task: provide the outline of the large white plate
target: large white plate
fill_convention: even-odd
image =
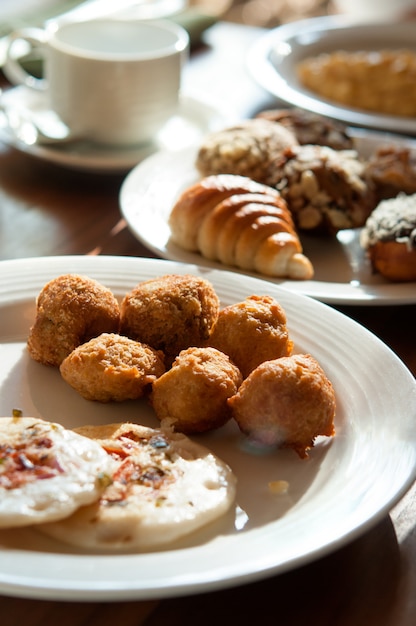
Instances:
[[[46,281],[64,272],[78,272],[96,278],[121,297],[140,280],[168,273],[192,272],[203,276],[213,283],[223,305],[236,302],[251,294],[271,294],[283,304],[296,350],[313,354],[321,363],[333,383],[337,398],[336,437],[319,441],[307,460],[302,460],[289,450],[254,456],[243,447],[234,424],[199,439],[229,463],[238,477],[237,509],[222,520],[166,551],[142,554],[86,554],[40,536],[33,529],[0,531],[0,593],[40,598],[101,600],[166,597],[212,590],[256,580],[302,565],[344,545],[381,519],[413,483],[416,473],[416,389],[413,377],[398,358],[380,340],[353,321],[321,303],[251,277],[159,260],[113,257],[72,257],[9,260],[0,263],[0,415],[9,415],[14,407],[26,414],[60,422],[69,427],[90,423],[132,420],[155,426],[157,422],[146,403],[134,402],[119,405],[102,405],[84,400],[60,379],[58,371],[30,361],[24,345],[35,311],[34,298]],[[268,488],[269,480],[288,480],[289,489],[286,495],[273,495]]]
[[[130,172],[122,186],[120,196],[121,211],[134,235],[145,245],[160,257],[178,261],[200,264],[217,269],[226,269],[247,274],[235,268],[205,259],[199,254],[185,251],[171,241],[168,217],[176,199],[183,190],[198,179],[198,174],[194,166],[197,148],[188,148],[178,153],[159,152],[144,161]],[[332,304],[390,305],[416,303],[416,283],[392,284],[372,272],[370,264],[359,244],[359,229],[349,229],[339,233],[336,238],[310,236],[302,234],[301,238],[305,252],[313,262],[315,273],[313,280],[301,281],[269,279],[292,290]],[[375,132],[350,129],[357,149],[365,157],[383,142],[407,144],[412,150],[416,150],[416,142]]]
[[[363,110],[343,107],[324,99],[302,86],[297,77],[296,67],[299,62],[307,57],[342,49],[347,51],[393,49],[407,49],[416,50],[415,27],[413,22],[392,23],[384,22],[356,24],[343,17],[323,17],[291,23],[272,30],[261,36],[248,52],[247,60],[248,68],[254,80],[268,91],[280,99],[293,105],[355,125],[416,135],[416,119],[370,113]]]
[[[49,144],[33,142],[30,135],[24,138],[20,137],[11,129],[6,115],[0,110],[0,140],[29,155],[67,168],[104,173],[125,173],[146,157],[162,149],[176,150],[189,146],[200,140],[207,133],[221,128],[231,120],[230,114],[220,105],[200,99],[192,94],[181,94],[178,112],[161,130],[152,142],[130,147],[119,147],[101,146],[88,141],[75,141],[68,143],[55,143]],[[17,112],[39,120],[45,129],[54,124],[56,116],[49,108],[45,94],[20,86],[0,93],[0,107]]]

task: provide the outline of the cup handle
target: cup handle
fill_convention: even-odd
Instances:
[[[29,49],[29,53],[35,49],[40,50],[44,49],[46,43],[48,38],[47,33],[41,29],[35,28],[28,28],[15,31],[8,36],[6,48],[5,61],[2,69],[7,79],[12,83],[16,85],[22,84],[32,89],[43,92],[46,88],[46,80],[42,78],[37,78],[25,70],[20,62],[21,58],[27,55],[28,51],[26,49],[24,55],[15,53],[19,45],[16,44],[24,42]]]

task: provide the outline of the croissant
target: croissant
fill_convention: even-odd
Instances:
[[[223,174],[207,176],[184,191],[173,206],[169,218],[172,241],[184,249],[198,252],[205,258],[272,277],[299,279],[310,279],[313,275],[313,267],[310,261],[302,252],[302,247],[286,202],[277,190],[244,176]]]

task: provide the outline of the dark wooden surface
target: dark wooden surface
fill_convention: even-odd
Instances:
[[[1,623],[10,626],[114,626],[140,626],[239,624],[268,624],[324,626],[414,626],[416,622],[416,489],[415,485],[394,509],[375,526],[347,546],[309,565],[253,584],[196,596],[145,602],[80,603],[54,602],[6,597],[0,597]],[[70,254],[104,254],[152,256],[132,235],[120,217],[118,196],[123,177],[72,171],[27,156],[0,143],[0,259]],[[184,77],[184,88],[221,99],[241,117],[247,117],[275,102],[246,75],[244,57],[251,42],[260,34],[257,29],[221,22],[206,33],[206,45],[194,52]],[[337,307],[375,333],[396,352],[412,372],[416,375],[416,306],[362,307]]]

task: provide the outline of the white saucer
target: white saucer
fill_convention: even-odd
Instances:
[[[65,144],[44,144],[25,141],[18,137],[10,127],[5,115],[0,110],[0,140],[29,155],[69,168],[99,172],[123,173],[128,171],[145,158],[160,150],[175,150],[196,144],[207,133],[220,129],[231,122],[231,114],[222,109],[215,103],[203,102],[192,95],[182,94],[178,112],[163,128],[152,143],[128,147],[114,147],[102,146],[86,141],[78,141]],[[52,124],[58,117],[48,108],[47,95],[30,90],[26,87],[20,86],[4,91],[0,96],[0,106],[41,117],[43,125]]]

